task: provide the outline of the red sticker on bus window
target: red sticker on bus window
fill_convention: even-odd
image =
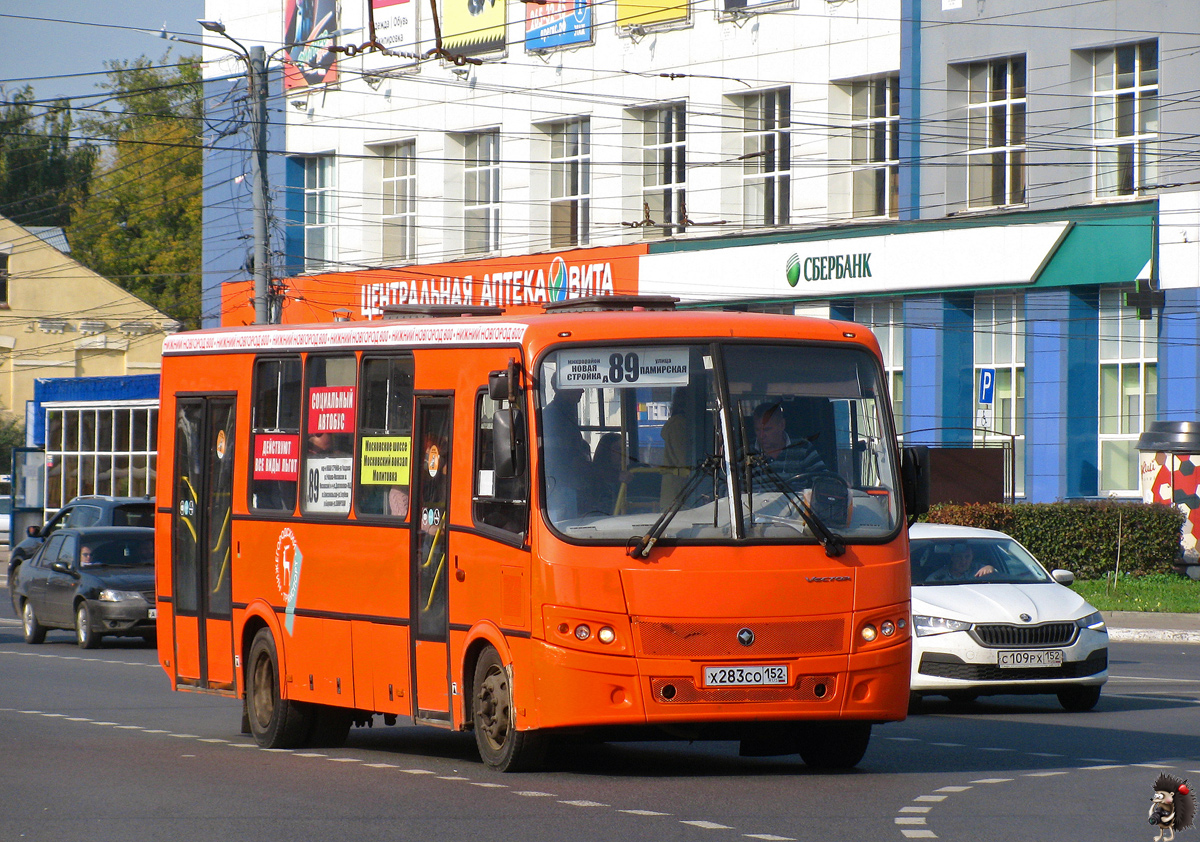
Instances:
[[[309,390],[308,435],[323,433],[353,433],[355,429],[355,387],[316,387]]]
[[[255,436],[255,445],[253,477],[257,480],[287,480],[294,481],[298,479],[299,435],[288,435],[270,434]]]

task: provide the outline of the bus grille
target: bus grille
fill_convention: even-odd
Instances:
[[[972,633],[981,645],[989,647],[1032,647],[1069,645],[1075,637],[1076,627],[1074,623],[1051,623],[1033,626],[1020,626],[996,624],[982,624],[974,626]]]
[[[832,654],[844,651],[844,618],[791,621],[690,622],[686,621],[658,621],[634,617],[633,624],[641,655],[652,657],[689,658],[747,657],[752,658]],[[754,632],[754,643],[748,647],[738,642],[738,632],[745,628]]]
[[[802,676],[796,685],[785,687],[718,687],[712,688],[698,687],[693,679],[688,677],[668,678],[651,678],[651,688],[653,697],[656,702],[664,704],[688,704],[705,703],[830,701],[836,698],[836,678],[832,676]]]

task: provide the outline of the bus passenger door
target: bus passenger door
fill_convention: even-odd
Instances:
[[[413,479],[410,583],[413,650],[411,660],[413,666],[414,718],[418,721],[447,725],[451,721],[449,687],[450,682],[448,610],[449,520],[452,428],[452,400],[447,397],[417,397],[415,438],[419,458]]]
[[[234,397],[177,397],[177,411],[172,518],[173,593],[176,685],[231,693],[235,692],[233,638],[232,634],[231,543],[233,484],[234,480],[236,407]]]

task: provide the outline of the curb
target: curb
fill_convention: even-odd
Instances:
[[[1109,639],[1113,641],[1128,642],[1141,642],[1187,644],[1200,644],[1200,632],[1192,631],[1161,629],[1144,629],[1118,628],[1108,627]]]

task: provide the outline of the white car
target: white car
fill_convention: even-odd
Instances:
[[[1103,615],[1067,586],[1075,579],[1070,571],[1055,569],[1051,575],[1020,543],[1002,532],[966,527],[920,523],[910,528],[912,576],[913,654],[911,686],[914,702],[924,695],[941,695],[964,702],[989,694],[1054,694],[1068,711],[1086,711],[1095,707],[1108,676],[1108,635]]]

